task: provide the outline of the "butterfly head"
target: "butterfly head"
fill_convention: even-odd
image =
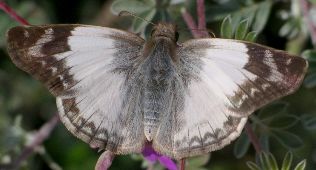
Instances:
[[[151,34],[152,39],[156,40],[161,39],[165,39],[170,40],[174,42],[178,41],[179,33],[177,32],[176,25],[170,23],[166,23],[160,22],[162,23],[159,23],[153,27]]]

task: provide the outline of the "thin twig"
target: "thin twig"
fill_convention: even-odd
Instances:
[[[25,19],[21,17],[10,7],[4,2],[2,1],[0,1],[0,9],[1,9],[14,19],[16,21],[23,25],[30,25]]]
[[[109,151],[106,151],[102,153],[97,162],[95,168],[95,170],[106,170],[110,167],[115,156],[114,153],[113,153]]]
[[[192,35],[193,35],[194,38],[199,38],[200,36],[198,31],[196,30],[198,29],[196,24],[193,18],[190,13],[188,13],[186,9],[183,8],[181,11],[182,17],[186,23],[190,30]]]
[[[185,158],[183,158],[179,161],[181,161],[180,166],[180,170],[185,170]]]
[[[198,29],[206,29],[205,15],[205,11],[204,0],[197,0],[197,6],[198,22]]]
[[[307,23],[311,38],[313,44],[316,49],[316,27],[315,23],[313,23],[312,19],[309,14],[309,12],[312,7],[312,5],[308,2],[305,0],[300,0],[300,4],[302,11],[304,17],[306,22]]]
[[[260,154],[262,150],[260,144],[258,137],[257,137],[252,128],[249,122],[247,122],[245,126],[245,130],[248,136],[248,137],[250,140],[255,149],[257,154]]]
[[[28,158],[34,151],[36,148],[37,147],[42,144],[44,140],[46,140],[51,133],[54,128],[59,121],[59,119],[58,114],[55,114],[49,121],[44,124],[34,136],[34,140],[31,143],[31,144],[25,147],[20,155],[13,161],[11,170],[12,169],[15,170],[15,169],[19,169],[19,166],[20,168],[22,162]]]

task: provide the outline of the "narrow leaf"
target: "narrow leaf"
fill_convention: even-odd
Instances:
[[[262,121],[266,119],[272,119],[285,113],[285,112],[288,107],[288,103],[286,102],[282,102],[278,101],[280,102],[275,102],[266,106],[260,110],[258,116]]]
[[[247,152],[249,148],[250,144],[250,142],[248,136],[243,132],[240,137],[239,137],[235,143],[234,148],[234,154],[236,158],[242,158]]]
[[[279,35],[282,37],[285,37],[289,35],[293,29],[294,25],[293,21],[289,20],[291,21],[286,22],[280,29],[279,31]]]
[[[287,154],[286,154],[282,164],[282,166],[281,170],[290,170],[290,169],[292,162],[293,158],[293,154],[291,152],[287,152]]]
[[[273,2],[271,1],[263,1],[265,2],[260,3],[257,11],[256,14],[253,25],[253,30],[259,33],[260,32],[263,30],[268,20],[270,13]]]
[[[316,51],[314,50],[306,50],[302,53],[302,57],[306,59],[310,62],[316,62]]]
[[[298,118],[296,116],[287,114],[285,114],[281,116],[276,119],[272,119],[270,123],[269,124],[270,127],[275,128],[281,129],[285,129],[289,128],[293,126],[298,122]]]
[[[269,151],[270,149],[269,142],[269,138],[270,138],[268,134],[265,133],[261,135],[259,139],[261,146],[264,152],[265,151]]]
[[[257,36],[257,32],[256,31],[252,31],[248,33],[247,34],[245,40],[247,41],[254,42],[256,40]]]
[[[201,156],[197,157],[193,157],[188,159],[188,169],[195,169],[199,168],[203,166],[208,162],[210,158],[210,154],[208,154]]]
[[[267,154],[268,153],[262,152],[259,157],[260,162],[261,166],[264,170],[266,170],[270,169],[270,166]]]
[[[267,159],[269,163],[269,169],[272,170],[278,170],[279,169],[275,158],[271,153],[267,153],[266,156],[267,154]]]
[[[315,130],[316,128],[316,114],[305,114],[301,116],[301,120],[305,129],[310,130]]]
[[[248,167],[252,170],[260,170],[260,168],[258,167],[259,166],[254,163],[249,161],[246,163]]]
[[[226,17],[225,17],[221,25],[221,37],[224,38],[232,38],[232,30],[233,32],[231,17],[230,15]]]
[[[296,149],[302,146],[303,144],[303,142],[301,138],[300,138],[296,135],[292,133],[286,131],[280,130],[273,130],[273,132],[272,134],[274,138],[284,146],[287,148],[292,149]]]
[[[316,73],[313,73],[307,76],[306,77],[304,81],[304,85],[308,88],[312,88],[316,86]]]
[[[236,29],[235,38],[236,39],[240,40],[244,40],[248,31],[249,24],[248,20],[244,20],[242,21],[238,24],[238,25]]]
[[[297,165],[294,169],[295,170],[305,170],[306,164],[306,160],[304,160],[299,163]]]

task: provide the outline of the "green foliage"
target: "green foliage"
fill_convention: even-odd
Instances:
[[[302,22],[302,18],[299,12],[299,10],[300,6],[299,1],[292,0],[291,7],[291,11],[282,11],[281,14],[282,19],[286,20],[286,21],[281,27],[279,31],[279,35],[283,37],[287,37],[288,39],[292,39],[300,34],[300,33],[304,28],[304,22]]]
[[[114,14],[118,14],[122,11],[127,11],[135,14],[140,17],[146,19],[144,20],[139,19],[134,17],[132,27],[134,32],[140,32],[145,29],[145,27],[150,23],[145,21],[145,20],[150,21],[153,19],[157,11],[156,8],[156,1],[152,0],[146,0],[148,1],[141,0],[143,1],[133,0],[129,1],[129,3],[126,3],[126,0],[117,0],[113,2],[111,8]]]
[[[275,157],[274,155],[268,152],[262,152],[259,156],[258,162],[256,163],[250,161],[248,162],[247,163],[248,168],[252,170],[290,170],[291,167],[293,162],[293,154],[290,152],[287,153],[283,160],[281,167],[279,167]],[[304,170],[306,166],[306,160],[304,160],[300,162],[292,169],[295,170]]]
[[[288,112],[288,108],[289,104],[285,102],[275,102],[259,110],[257,114],[250,117],[253,123],[252,126],[259,138],[261,143],[264,150],[269,151],[270,147],[271,140],[274,139],[282,146],[286,149],[296,149],[300,148],[303,144],[303,142],[300,137],[293,133],[288,130],[298,124],[299,118],[296,116]],[[250,145],[245,144],[250,140],[242,135],[244,135],[243,133],[240,138],[238,138],[235,144],[234,151],[235,157],[239,158],[243,157],[247,152]]]
[[[210,155],[208,154],[205,155],[191,158],[190,157],[187,161],[187,165],[186,167],[187,169],[202,170],[207,170],[207,168],[203,167],[209,162],[210,158]]]
[[[248,137],[244,131],[236,141],[233,147],[227,147],[223,150],[214,152],[211,161],[209,153],[200,157],[188,158],[187,163],[187,169],[205,170],[210,169],[246,169],[247,165],[251,170],[278,169],[284,170],[297,169],[316,169],[316,162],[312,156],[316,151],[315,145],[316,119],[315,97],[316,75],[316,50],[306,50],[305,44],[310,45],[307,32],[298,1],[294,0],[280,2],[271,0],[249,0],[245,1],[237,0],[214,0],[205,2],[207,27],[223,38],[228,38],[260,43],[299,54],[303,51],[302,56],[308,60],[310,66],[304,83],[304,87],[294,94],[272,103],[255,112],[249,119],[251,121],[253,130],[258,137],[262,148],[266,153],[261,154],[257,159],[257,163],[244,161],[251,159],[255,160],[255,155]],[[39,83],[15,68],[6,55],[5,40],[5,33],[7,29],[18,24],[0,10],[0,56],[0,164],[9,163],[21,153],[21,151],[33,136],[33,131],[39,128],[56,110],[54,99],[48,93]],[[79,5],[89,1],[79,0],[70,5],[72,10],[76,8],[81,9],[69,14],[67,8],[54,10],[54,6],[58,5],[57,1],[49,0],[41,2],[29,0],[11,0],[7,3],[32,24],[42,24],[54,22],[61,23],[63,17],[72,15],[77,17],[76,23],[83,23],[88,20],[96,25],[109,25],[141,34],[142,36],[147,35],[151,25],[146,21],[131,17],[118,17],[110,19],[109,8],[115,15],[124,10],[131,12],[138,16],[155,23],[159,21],[171,21],[177,24],[180,29],[181,41],[191,38],[189,32],[181,31],[187,28],[180,11],[184,8],[197,20],[195,0],[115,0],[111,3],[105,3],[104,7]],[[59,126],[45,144],[40,146],[39,150],[27,160],[22,169],[41,169],[49,167],[53,169],[92,169],[98,156],[96,152],[92,150],[85,144],[69,134],[63,126]],[[139,154],[124,156],[119,156],[113,161],[112,169],[129,169],[152,168],[156,170],[164,170],[159,164],[151,165]],[[95,11],[95,16],[88,17],[85,11]],[[303,158],[312,163],[307,164],[303,161],[299,162]],[[283,160],[284,153],[289,150],[295,154],[287,153]],[[277,162],[283,158],[282,164]],[[309,1],[315,4],[314,0]]]
[[[268,20],[271,10],[273,3],[273,1],[269,0],[259,2],[253,1],[255,0],[250,0],[245,3],[245,1],[241,1],[229,0],[228,1],[224,1],[222,2],[218,1],[218,3],[207,6],[206,7],[206,13],[208,14],[207,21],[210,22],[219,21],[224,19],[227,15],[232,15],[230,16],[234,19],[233,20],[232,24],[234,28],[238,24],[243,20],[245,19],[250,20],[247,22],[251,23],[252,30],[258,33],[260,33],[264,28]]]
[[[308,88],[312,88],[316,86],[316,51],[314,50],[305,50],[302,55],[305,59],[309,61],[309,65],[308,74],[306,78],[305,77],[304,85]]]
[[[257,34],[255,31],[248,32],[250,26],[249,19],[246,19],[242,21],[234,27],[231,16],[230,15],[226,17],[225,17],[221,25],[221,37],[224,38],[232,39],[233,38],[239,40],[251,41],[251,42],[255,41]]]

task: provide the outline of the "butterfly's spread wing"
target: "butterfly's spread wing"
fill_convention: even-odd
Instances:
[[[143,48],[144,40],[134,34],[114,29],[94,26],[76,25],[48,25],[46,26],[35,26],[17,27],[10,29],[7,36],[8,44],[8,51],[14,63],[23,70],[31,74],[46,85],[52,94],[57,97],[57,104],[60,118],[67,128],[76,136],[95,147],[103,148],[118,153],[140,152],[143,146],[144,142],[142,115],[137,107],[139,103],[138,97],[140,92],[136,86],[126,86],[130,73],[136,66],[135,61],[140,59],[142,48]]]
[[[300,86],[307,68],[307,62],[302,58],[290,55],[282,51],[280,51],[256,44],[239,41],[220,39],[200,39],[186,42],[179,47],[177,54],[180,59],[180,64],[178,70],[179,79],[177,85],[179,86],[174,90],[174,94],[183,92],[183,97],[177,97],[176,101],[181,99],[182,107],[172,107],[175,111],[171,110],[169,116],[165,118],[163,122],[169,122],[160,124],[154,144],[154,148],[162,153],[177,158],[187,157],[201,154],[220,149],[239,136],[247,120],[247,116],[259,108],[271,101],[294,92]]]

